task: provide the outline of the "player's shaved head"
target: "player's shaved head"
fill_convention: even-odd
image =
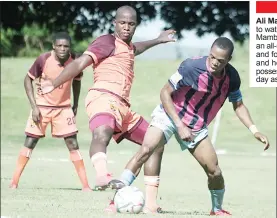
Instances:
[[[218,38],[213,42],[212,47],[216,45],[218,47],[224,50],[228,50],[229,56],[233,56],[232,55],[234,48],[234,46],[232,41],[226,37],[220,37]]]
[[[114,19],[115,29],[115,36],[119,38],[128,44],[131,42],[133,36],[136,29],[137,23],[137,14],[134,8],[133,8],[129,6],[123,6],[119,8],[118,8],[116,12],[115,21]]]
[[[137,13],[135,9],[133,7],[129,6],[122,6],[117,9],[115,19],[118,19],[122,17],[123,16],[125,15],[123,14],[130,14],[136,21],[137,19]]]

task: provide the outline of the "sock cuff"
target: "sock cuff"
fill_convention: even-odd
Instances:
[[[75,150],[70,151],[70,160],[72,161],[76,161],[83,160],[82,156],[79,150],[79,149]]]
[[[107,160],[107,155],[103,152],[99,152],[95,154],[90,158],[92,163],[94,164],[96,162],[100,160],[98,159],[102,159]]]
[[[125,185],[130,186],[136,178],[135,174],[130,170],[128,169],[124,169],[123,173],[122,174],[120,179]]]
[[[160,177],[158,176],[144,176],[144,181],[145,185],[154,186],[158,187],[160,182]]]
[[[224,189],[214,190],[210,190],[211,193],[216,195],[221,194],[225,192],[225,187]]]
[[[32,153],[32,151],[33,149],[28,148],[24,146],[20,151],[20,155],[30,158]]]

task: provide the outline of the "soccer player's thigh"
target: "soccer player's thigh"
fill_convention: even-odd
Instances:
[[[39,108],[41,114],[40,121],[36,123],[33,121],[32,114],[32,110],[29,115],[26,126],[25,131],[26,136],[28,136],[32,138],[40,138],[45,136],[45,133],[47,125],[51,122],[51,109],[45,108]]]
[[[104,93],[97,91],[93,91],[95,90],[89,92],[86,98],[86,110],[89,120],[89,127],[92,133],[93,132],[98,129],[98,127],[104,126],[108,126],[108,127],[113,130],[112,133],[116,132],[120,132],[122,129],[122,120],[127,110],[123,104],[114,96],[108,93]]]
[[[145,163],[144,167],[144,171],[145,175],[159,175],[160,171],[161,163],[163,154],[164,146],[166,143],[166,139],[165,139],[163,130],[155,126],[150,126],[146,120],[145,120],[139,115],[133,112],[129,115],[127,120],[124,120],[124,124],[128,124],[128,131],[124,134],[123,132],[124,138],[143,146],[138,151],[133,158],[128,164],[133,166],[140,163],[141,165]],[[138,175],[141,168],[139,168],[135,173],[135,175]]]
[[[197,144],[194,148],[188,150],[190,151],[190,152],[203,168],[208,175],[216,173],[216,171],[219,171],[218,162],[218,160],[216,152],[209,137],[207,136],[199,142]]]
[[[71,136],[76,135],[78,131],[76,124],[76,120],[73,112],[71,108],[69,106],[68,108],[54,109],[52,111],[52,129],[52,135],[53,137],[64,138]]]
[[[161,113],[159,111],[155,112],[156,108],[152,115],[152,120],[150,126],[149,124],[145,119],[138,114],[132,111],[130,111],[128,117],[127,115],[127,120],[124,120],[124,124],[128,125],[127,129],[127,133],[125,137],[127,139],[136,143],[140,145],[144,144],[143,145],[148,147],[152,150],[153,148],[158,150],[163,151],[163,147],[166,143],[167,139],[166,140],[166,135],[169,139],[172,136],[173,132],[170,133],[170,127],[168,127],[168,118]],[[164,119],[164,123],[159,123],[160,119]]]

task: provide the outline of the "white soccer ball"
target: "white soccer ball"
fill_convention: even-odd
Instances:
[[[138,188],[130,186],[126,186],[119,190],[117,192],[114,198],[114,203],[117,210],[117,212],[122,213],[137,214],[141,212],[143,208],[145,203],[144,194]]]

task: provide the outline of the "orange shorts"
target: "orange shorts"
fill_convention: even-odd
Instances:
[[[90,90],[87,95],[85,101],[85,105],[88,117],[89,117],[89,126],[91,131],[98,127],[103,125],[107,125],[111,127],[114,131],[113,139],[118,143],[125,138],[136,143],[141,145],[145,134],[147,129],[149,125],[147,121],[137,113],[132,111],[127,103],[119,97],[111,93],[94,90]]]
[[[71,108],[55,108],[39,107],[41,114],[41,118],[40,122],[36,124],[33,120],[32,117],[32,110],[31,112],[26,125],[25,133],[28,137],[29,136],[37,138],[44,137],[47,126],[50,122],[51,126],[51,132],[53,137],[62,137],[62,138],[70,136],[77,134],[78,130],[76,126],[76,122],[74,114]]]

